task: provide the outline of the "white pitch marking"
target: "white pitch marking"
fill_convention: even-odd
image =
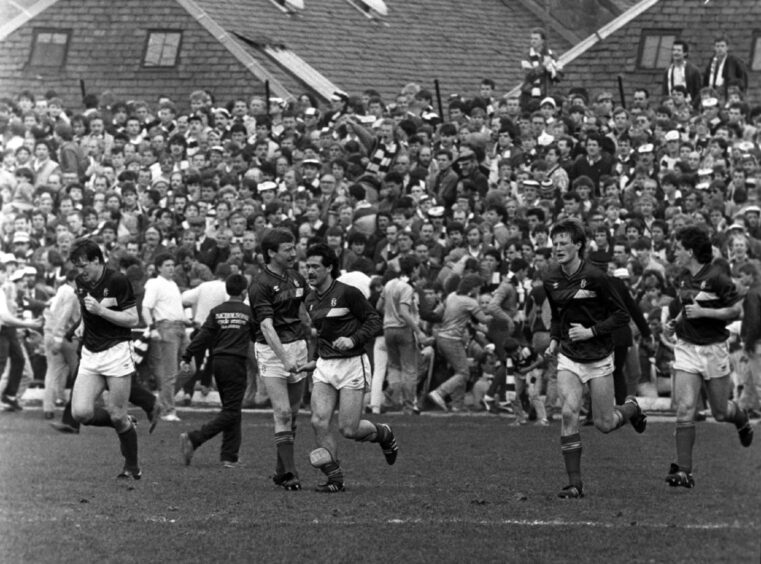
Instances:
[[[384,523],[402,525],[415,524],[428,525],[455,524],[494,526],[508,525],[532,527],[568,527],[579,526],[605,528],[629,528],[633,527],[652,528],[669,528],[695,530],[749,529],[756,528],[755,524],[751,522],[742,523],[737,521],[730,523],[685,523],[681,524],[650,522],[637,522],[633,524],[622,519],[622,522],[581,521],[553,520],[503,519],[412,519],[389,519]]]
[[[694,530],[698,531],[758,529],[756,522],[706,523],[685,523],[637,522],[633,524],[625,519],[620,522],[585,521],[573,521],[557,519],[549,520],[514,519],[425,519],[415,518],[411,519],[393,518],[384,520],[364,519],[334,519],[324,520],[316,519],[302,522],[286,521],[280,522],[262,521],[274,525],[327,525],[336,526],[409,525],[431,526],[448,525],[500,526],[564,528],[571,527],[589,527],[605,529],[613,529],[634,528],[657,529]],[[31,516],[2,512],[0,516],[0,523],[39,523],[78,520],[71,516],[47,516],[41,515]],[[145,517],[144,521],[158,525],[165,524],[191,523],[195,520],[188,518],[170,518],[154,515]],[[97,518],[117,521],[112,517],[100,516]],[[259,522],[255,520],[245,521],[250,524]],[[215,520],[206,516],[205,521]],[[84,523],[88,519],[79,519]]]

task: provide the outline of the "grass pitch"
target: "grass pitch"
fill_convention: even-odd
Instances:
[[[589,427],[582,430],[585,499],[560,501],[555,494],[566,482],[559,446],[559,427],[509,427],[506,419],[487,416],[373,416],[392,425],[401,448],[396,466],[386,466],[378,445],[341,441],[339,455],[346,478],[347,492],[321,495],[310,490],[324,477],[308,465],[308,454],[314,445],[307,414],[300,417],[296,446],[297,462],[305,490],[285,493],[268,479],[275,466],[271,415],[244,413],[242,468],[224,470],[219,463],[219,438],[197,449],[192,465],[185,467],[179,453],[178,434],[200,425],[211,413],[181,412],[182,423],[161,423],[151,436],[141,412],[140,449],[143,480],[128,483],[113,479],[122,467],[116,438],[112,430],[83,428],[80,435],[60,435],[45,424],[39,410],[0,415],[0,562],[477,562],[760,562],[761,545],[761,435],[750,449],[741,449],[734,427],[707,422],[698,425],[694,490],[669,488],[663,479],[673,456],[673,422],[650,422],[646,434],[637,436],[630,427],[606,436]]]

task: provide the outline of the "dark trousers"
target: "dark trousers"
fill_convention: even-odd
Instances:
[[[627,382],[624,372],[624,368],[626,363],[629,346],[625,345],[621,346],[615,346],[614,351],[614,370],[613,374],[615,402],[616,405],[623,405],[627,395]]]
[[[191,431],[188,436],[195,449],[221,432],[222,436],[221,461],[237,462],[241,441],[241,408],[247,384],[246,359],[229,355],[212,357],[212,367],[222,405],[222,409],[215,418],[205,424],[198,430]]]
[[[208,388],[211,386],[212,375],[211,360],[204,365],[203,364],[205,357],[205,351],[202,351],[194,356],[193,359],[195,361],[196,371],[182,386],[184,392],[192,396],[195,387],[195,383],[200,380],[201,385]],[[192,340],[198,332],[198,328],[191,333],[190,338]]]
[[[147,415],[151,413],[157,400],[154,395],[140,384],[137,378],[136,372],[131,375],[131,387],[130,391],[129,402],[138,407],[144,410]],[[66,404],[62,417],[62,423],[66,424],[77,429],[80,429],[80,423],[73,418],[71,411],[71,399]]]
[[[5,326],[0,329],[0,375],[4,370],[10,358],[10,365],[8,381],[6,387],[3,391],[3,395],[14,397],[17,394],[23,374],[24,364],[24,357],[18,337],[17,330],[15,327],[7,327]]]

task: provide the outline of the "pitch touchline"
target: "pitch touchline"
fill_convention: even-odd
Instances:
[[[744,530],[758,528],[754,522],[710,523],[686,523],[630,522],[574,521],[556,519],[550,520],[510,519],[387,519],[383,520],[351,519],[337,519],[323,520],[315,519],[301,523],[290,521],[279,523],[275,521],[264,521],[269,524],[332,526],[423,525],[461,525],[539,527],[593,527],[607,529],[630,528],[635,527],[653,529],[674,529],[703,531],[710,530]],[[0,512],[0,523],[36,523],[65,521],[85,524],[89,519],[70,515],[63,517],[34,515],[34,517]],[[151,515],[144,518],[146,522],[171,525],[186,524],[195,520],[175,516]],[[259,522],[255,520],[236,519],[236,522],[249,524]],[[207,517],[203,521],[213,521],[214,518]],[[108,520],[116,520],[111,517],[104,517]]]
[[[548,520],[509,519],[390,519],[384,523],[394,525],[421,524],[456,524],[493,526],[500,525],[508,525],[534,527],[573,527],[582,526],[604,528],[627,528],[634,527],[657,528],[667,528],[699,530],[746,529],[756,528],[753,523],[725,523],[683,524],[643,522],[617,522]],[[327,524],[329,520],[322,523]]]

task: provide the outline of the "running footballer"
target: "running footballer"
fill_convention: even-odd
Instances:
[[[83,239],[74,244],[70,254],[70,261],[81,271],[76,280],[76,294],[80,303],[84,328],[82,353],[72,394],[72,415],[79,423],[92,426],[113,427],[117,432],[124,461],[123,471],[116,477],[122,479],[140,479],[142,475],[138,463],[138,441],[135,425],[127,412],[132,376],[135,370],[131,349],[131,328],[138,324],[136,301],[131,284],[125,276],[106,267],[100,246],[91,239]],[[96,401],[106,388],[109,392],[104,408],[96,406]]]
[[[369,360],[364,351],[366,345],[382,332],[382,321],[378,313],[358,289],[336,280],[339,273],[338,257],[326,244],[315,244],[307,250],[307,279],[313,289],[306,301],[306,307],[317,333],[316,360],[300,367],[301,370],[313,370],[313,388],[311,400],[312,425],[318,447],[310,455],[310,462],[327,476],[327,482],[316,487],[317,492],[332,493],[344,491],[343,472],[338,460],[336,439],[329,429],[334,410],[338,405],[338,428],[342,436],[360,442],[372,442],[379,443],[388,464],[394,464],[399,450],[392,429],[387,424],[376,424],[361,418],[364,394],[368,388],[371,371]]]
[[[547,271],[543,282],[551,310],[551,342],[545,354],[558,356],[557,377],[562,406],[561,447],[569,482],[557,495],[561,498],[583,498],[583,486],[581,476],[581,459],[582,447],[579,429],[579,416],[583,401],[584,385],[588,383],[591,396],[594,424],[600,431],[607,433],[619,428],[629,421],[638,433],[645,432],[646,420],[633,396],[628,396],[622,406],[614,406],[613,361],[613,331],[626,325],[630,321],[627,309],[620,296],[610,288],[604,273],[581,258],[586,244],[586,237],[583,225],[575,219],[564,219],[555,224],[551,231],[553,250],[557,263]]]

